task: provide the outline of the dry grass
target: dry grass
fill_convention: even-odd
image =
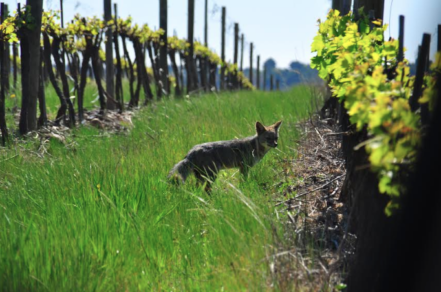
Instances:
[[[284,179],[280,184],[280,191],[276,196],[276,206],[281,219],[286,222],[285,241],[279,245],[280,252],[273,255],[273,272],[281,290],[310,291],[333,291],[342,289],[349,261],[354,253],[355,236],[347,232],[347,226],[349,215],[347,207],[338,200],[346,172],[340,149],[341,136],[332,120],[321,120],[315,116],[297,125],[303,134],[296,149],[298,157],[284,163]]]

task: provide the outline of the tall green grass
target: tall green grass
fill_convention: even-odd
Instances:
[[[128,134],[104,135],[94,128],[83,127],[75,130],[67,146],[54,139],[47,144],[48,152],[44,159],[32,154],[33,146],[28,146],[23,153],[21,145],[0,153],[0,287],[7,291],[25,291],[34,290],[66,291],[207,290],[211,291],[266,290],[272,284],[267,259],[278,236],[273,232],[275,221],[271,196],[281,174],[280,161],[291,155],[297,136],[294,123],[307,115],[311,97],[307,88],[299,87],[289,92],[248,92],[216,94],[187,99],[159,101],[137,113],[132,131]],[[166,176],[173,165],[184,157],[188,150],[197,143],[254,135],[254,123],[258,120],[268,125],[282,119],[279,149],[273,150],[257,165],[251,169],[249,178],[244,182],[236,170],[223,171],[214,185],[211,197],[196,185],[193,177],[184,186],[176,187],[167,183]]]

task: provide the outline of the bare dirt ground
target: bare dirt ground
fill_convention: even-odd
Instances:
[[[303,134],[298,142],[297,157],[289,161],[285,161],[283,171],[286,178],[280,183],[282,191],[276,195],[276,201],[275,205],[279,218],[285,222],[284,241],[279,248],[279,252],[273,256],[273,261],[271,265],[275,279],[282,290],[309,291],[336,291],[344,288],[344,279],[346,275],[348,264],[355,250],[355,236],[347,232],[347,223],[350,215],[347,207],[338,200],[346,172],[343,158],[340,152],[340,143],[341,137],[333,120],[321,120],[317,115],[297,125]]]

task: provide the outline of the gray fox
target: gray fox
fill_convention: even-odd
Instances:
[[[189,174],[193,173],[198,180],[198,184],[206,182],[205,191],[211,192],[211,185],[215,180],[219,170],[227,168],[240,168],[241,173],[246,177],[249,169],[262,159],[271,148],[277,147],[278,143],[279,130],[282,120],[272,125],[266,127],[259,122],[255,125],[257,134],[247,138],[224,141],[212,142],[196,145],[189,151],[184,159],[176,164],[169,173],[168,178],[176,183],[180,181],[184,183]]]

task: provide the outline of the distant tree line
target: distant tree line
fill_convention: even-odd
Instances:
[[[288,68],[277,68],[277,65],[274,59],[270,58],[265,61],[261,70],[266,71],[266,79],[264,74],[260,74],[261,82],[260,82],[262,90],[270,90],[270,76],[273,75],[274,83],[278,80],[280,84],[280,90],[283,90],[299,84],[306,83],[311,83],[322,82],[318,75],[317,71],[311,68],[309,64],[305,64],[298,61],[291,62]],[[245,76],[249,76],[250,70],[248,68],[244,70]],[[265,80],[267,82],[262,82]]]

